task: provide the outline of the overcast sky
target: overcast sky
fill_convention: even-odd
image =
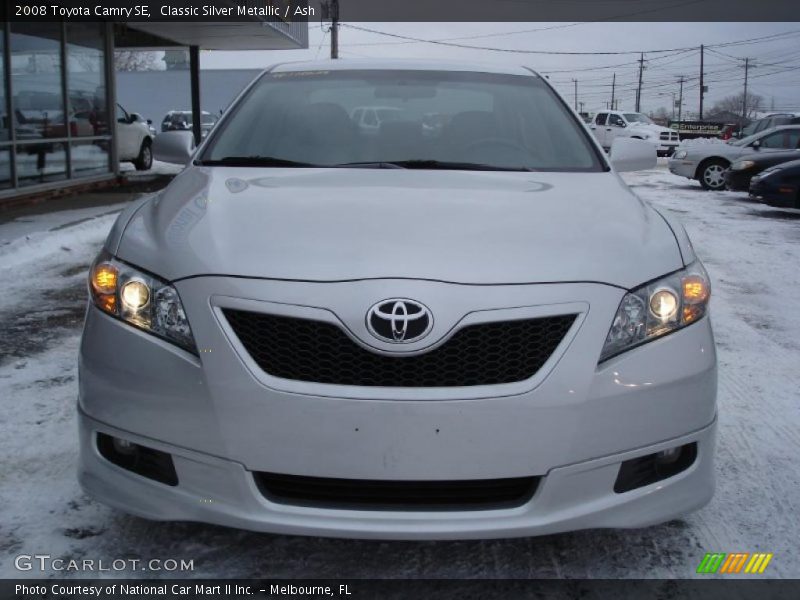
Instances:
[[[507,49],[582,52],[646,51],[641,110],[645,112],[672,105],[672,93],[679,95],[678,79],[682,74],[687,80],[684,86],[684,112],[698,111],[699,45],[712,46],[705,55],[707,94],[706,109],[721,98],[742,91],[744,79],[743,58],[750,57],[756,65],[750,72],[749,89],[765,98],[765,109],[800,111],[800,23],[518,23],[355,23],[351,25],[415,38],[440,40],[451,39],[454,43]],[[573,77],[578,79],[578,101],[584,103],[584,110],[593,111],[604,108],[611,98],[612,78],[616,72],[616,96],[621,110],[633,110],[638,76],[638,55],[555,56],[503,52],[451,47],[426,43],[413,43],[351,28],[345,22],[340,29],[340,55],[343,59],[368,57],[437,58],[524,65],[545,73],[570,103],[574,101]],[[309,23],[309,49],[293,51],[202,52],[202,68],[262,68],[273,63],[329,57],[330,38],[317,23]],[[777,39],[724,47],[714,45],[791,32]],[[692,51],[647,54],[648,50],[676,49],[698,47]]]

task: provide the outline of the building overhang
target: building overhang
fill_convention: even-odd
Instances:
[[[263,50],[302,49],[308,47],[308,23],[299,21],[289,23],[281,21],[255,20],[242,22],[194,22],[190,21],[170,22],[128,22],[124,24],[115,24],[115,44],[117,48],[157,49],[172,46],[196,46],[205,50]]]

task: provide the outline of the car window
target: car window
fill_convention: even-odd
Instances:
[[[129,121],[128,115],[124,109],[118,104],[116,107],[116,117],[117,121],[121,123],[125,123]]]
[[[236,106],[221,127],[215,130],[200,160],[222,160],[228,157],[269,157],[319,165],[338,165],[356,162],[390,162],[427,161],[476,164],[498,168],[550,170],[601,170],[606,167],[584,128],[546,82],[536,76],[456,71],[398,70],[337,70],[333,71],[275,72],[265,74]],[[364,122],[373,128],[360,127],[349,118],[358,106],[365,109]],[[442,127],[424,127],[426,115],[437,114]],[[376,110],[391,118],[385,120],[377,119]]]
[[[624,127],[625,123],[622,118],[618,115],[614,114],[609,114],[608,120],[608,124],[613,126]]]
[[[800,141],[800,130],[787,129],[785,130],[781,130],[765,136],[760,140],[762,148],[777,149],[797,149]]]
[[[598,125],[606,125],[607,113],[598,113],[595,119],[595,123]]]

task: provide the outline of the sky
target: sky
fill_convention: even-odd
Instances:
[[[744,82],[744,58],[750,57],[749,90],[764,97],[764,109],[800,111],[800,23],[442,23],[343,23],[340,29],[340,58],[345,59],[386,57],[448,59],[528,66],[546,75],[570,103],[574,103],[574,79],[578,79],[578,101],[584,110],[591,112],[605,108],[611,98],[612,80],[616,73],[615,97],[621,110],[634,110],[640,52],[645,51],[641,111],[650,112],[663,107],[669,110],[680,94],[679,77],[685,77],[683,110],[685,115],[698,111],[699,100],[700,44],[709,46],[704,58],[706,83],[710,87],[705,99],[706,111],[719,99],[742,91]],[[276,62],[329,58],[330,37],[318,22],[309,24],[309,49],[303,50],[221,52],[205,51],[201,57],[202,68],[263,68]],[[382,32],[428,40],[448,40],[452,43],[515,50],[559,52],[625,52],[630,54],[573,56],[491,51],[408,41],[357,29],[366,28]],[[738,42],[766,36],[777,36],[770,39]],[[679,49],[673,52],[647,51]]]

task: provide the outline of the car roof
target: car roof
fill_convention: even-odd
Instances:
[[[407,59],[337,59],[335,60],[291,62],[278,64],[267,70],[276,73],[311,71],[315,70],[328,71],[363,70],[406,70],[439,71],[478,72],[485,73],[533,76],[539,76],[533,71],[523,66],[503,65],[475,62],[443,61]]]

